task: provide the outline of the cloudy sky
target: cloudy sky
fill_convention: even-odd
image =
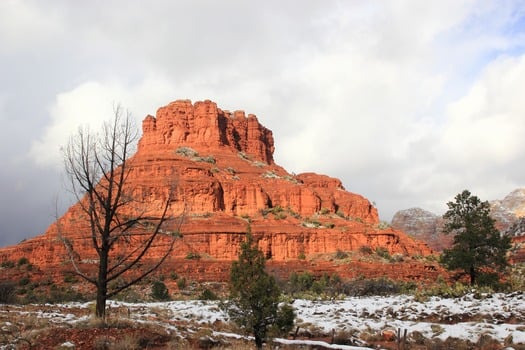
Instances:
[[[220,108],[256,114],[260,122],[273,131],[276,142],[275,161],[291,172],[313,171],[340,178],[347,190],[361,194],[375,203],[383,220],[389,221],[396,210],[417,207],[443,214],[447,201],[466,188],[484,200],[502,198],[514,189],[525,186],[525,0],[463,1],[395,1],[245,1],[241,0],[135,1],[1,0],[0,11],[0,247],[42,233],[53,220],[56,197],[62,208],[66,205],[59,148],[80,125],[97,123],[111,117],[112,104],[121,103],[139,120],[175,99],[214,100]]]

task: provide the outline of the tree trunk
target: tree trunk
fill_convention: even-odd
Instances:
[[[256,346],[257,350],[262,350],[263,346],[263,338],[265,338],[261,335],[265,332],[261,332],[261,330],[260,326],[256,326],[253,326],[253,330],[255,341]]]
[[[473,285],[475,284],[476,280],[476,271],[474,267],[472,266],[471,265],[469,272],[470,280],[470,284]]]
[[[107,250],[103,249],[105,248],[104,246],[100,256],[99,271],[98,275],[97,286],[96,311],[96,317],[105,320],[105,316],[107,295],[107,275],[108,257],[109,249]]]
[[[104,291],[99,288],[97,288],[96,307],[96,317],[105,320],[106,299],[106,293],[108,291]]]
[[[255,336],[255,341],[257,350],[262,350],[263,346],[263,341],[260,336],[259,337],[256,333]]]

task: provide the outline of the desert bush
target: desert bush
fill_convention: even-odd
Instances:
[[[275,172],[271,171],[267,171],[261,175],[263,178],[267,178],[274,179],[280,178]]]
[[[20,266],[24,265],[29,264],[29,262],[28,258],[24,257],[22,257],[18,260],[17,265]]]
[[[160,281],[155,281],[152,286],[151,293],[151,297],[156,300],[165,301],[170,300],[170,297],[169,292],[164,282]]]
[[[300,182],[294,177],[289,175],[288,175],[286,175],[282,178],[290,182],[296,184]]]
[[[306,291],[310,289],[311,288],[314,281],[313,275],[309,272],[307,271],[299,274],[292,272],[289,278],[289,280],[291,287],[292,291],[298,292],[299,291]]]
[[[457,282],[451,285],[450,285],[443,280],[443,278],[438,278],[437,283],[433,285],[426,286],[422,289],[418,289],[415,293],[415,299],[419,301],[423,302],[427,301],[429,297],[433,296],[437,296],[445,298],[457,298],[471,292],[472,290],[471,286],[460,282]]]
[[[177,280],[177,288],[178,286],[179,290],[181,290],[185,289],[187,285],[187,281],[185,277],[183,277]]]
[[[482,334],[479,338],[477,344],[478,348],[481,349],[497,349],[500,345],[498,341],[494,339],[489,335],[487,334]]]
[[[385,295],[399,294],[402,288],[401,288],[400,284],[393,281],[387,278],[380,278],[378,279],[365,279],[355,280],[348,282],[343,285],[343,292],[348,295],[355,296]]]
[[[328,285],[328,280],[324,278],[322,278],[313,282],[311,287],[310,290],[314,293],[318,295],[323,294],[326,289]]]
[[[522,264],[515,264],[511,267],[509,272],[508,275],[508,283],[510,291],[521,291],[525,290],[525,264],[521,263]]]
[[[5,261],[3,261],[0,266],[3,268],[11,268],[15,267],[15,263],[13,261],[7,260]]]
[[[18,285],[21,286],[25,286],[29,284],[30,283],[30,279],[27,277],[23,277],[19,280]]]
[[[493,288],[493,289],[498,291],[503,290],[505,286],[504,284],[500,282],[500,277],[498,273],[492,272],[482,272],[478,275],[476,283],[478,287],[488,287]]]
[[[349,254],[345,252],[338,249],[335,254],[334,257],[336,259],[340,260],[345,259],[349,257]]]
[[[385,221],[381,221],[377,226],[378,229],[382,229],[382,230],[386,229],[390,227],[390,224],[389,223]]]
[[[301,222],[302,226],[310,228],[317,228],[321,226],[323,224],[317,220],[313,218],[307,218],[302,223]]]
[[[176,151],[176,153],[186,157],[196,157],[198,156],[198,152],[189,147],[179,147]]]
[[[278,314],[274,324],[271,330],[272,335],[281,336],[286,335],[292,328],[294,324],[294,321],[296,317],[295,309],[290,305],[287,302],[279,306]]]
[[[330,209],[326,208],[322,208],[320,211],[321,216],[322,215],[326,215],[330,213]]]
[[[225,167],[225,171],[232,175],[235,175],[236,174],[236,170],[235,169],[231,167],[227,167],[226,169]]]
[[[364,255],[371,255],[373,252],[372,248],[369,246],[362,246],[359,248],[359,252]]]
[[[358,335],[359,331],[356,329],[347,330],[347,329],[337,331],[333,336],[333,340],[332,342],[333,344],[344,345],[356,345],[354,340],[358,339]]]
[[[277,206],[271,208],[263,209],[261,212],[264,217],[266,217],[269,213],[273,214],[275,219],[280,220],[280,219],[284,219],[287,217],[285,209],[284,210],[281,206],[277,205]]]
[[[211,164],[215,164],[216,162],[215,158],[212,156],[208,156],[204,157],[200,156],[196,156],[191,158],[192,161],[203,162],[209,163]]]
[[[390,254],[386,248],[382,247],[376,247],[375,252],[379,257],[389,260],[391,260],[391,258]]]
[[[199,260],[201,257],[199,253],[195,252],[190,252],[186,255],[186,259],[191,260]]]
[[[105,336],[100,336],[94,340],[92,346],[93,346],[93,350],[109,350],[111,345],[111,342],[109,337]]]
[[[390,259],[390,262],[403,262],[405,257],[404,256],[404,255],[400,253],[396,253],[392,255]]]
[[[212,291],[206,288],[201,293],[198,298],[200,300],[217,300],[219,299],[217,295]]]
[[[15,303],[16,300],[15,285],[14,283],[10,281],[5,281],[7,282],[0,282],[0,303],[4,304],[8,304]]]
[[[249,159],[248,155],[244,152],[240,151],[238,154],[239,157],[244,160],[249,160]]]
[[[297,293],[306,293],[300,295],[300,297],[309,298],[316,296],[323,296],[323,297],[339,295],[343,290],[343,284],[341,278],[336,273],[330,276],[325,273],[320,277],[316,279],[309,271],[298,274],[294,272],[291,273],[285,288],[287,292],[292,294]]]
[[[56,303],[78,301],[84,301],[86,300],[85,296],[81,293],[70,288],[66,287],[58,287],[54,285],[50,288],[49,293],[43,293],[37,296],[40,302],[52,303]]]
[[[67,274],[66,276],[65,274],[63,281],[66,283],[73,283],[77,282],[77,279],[75,275],[71,274]]]
[[[124,290],[119,293],[115,296],[114,295],[113,299],[125,302],[134,303],[143,302],[144,300],[144,296],[132,288],[131,288]]]

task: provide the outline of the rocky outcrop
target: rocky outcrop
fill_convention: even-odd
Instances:
[[[416,238],[425,242],[434,250],[441,251],[445,248],[450,247],[452,240],[451,235],[442,235],[443,218],[435,214],[420,208],[412,208],[396,212],[392,219],[391,226],[396,229],[401,230]]]
[[[221,148],[227,148],[232,151],[250,154],[254,159],[269,164],[273,164],[274,145],[272,132],[260,124],[255,115],[251,114],[246,115],[244,111],[229,112],[219,109],[215,103],[208,100],[192,104],[190,100],[178,100],[158,109],[156,117],[147,116],[143,122],[143,135],[139,143],[139,153],[154,151],[171,150],[178,146],[184,145],[193,147],[207,153],[222,152]]]
[[[496,220],[498,228],[502,231],[506,231],[521,217],[525,217],[525,188],[517,189],[508,194],[504,199],[491,201],[490,200],[491,212],[492,217]]]
[[[503,234],[507,234],[511,236],[514,243],[513,258],[514,261],[525,261],[525,228],[524,222],[525,218],[525,189],[517,189],[509,193],[503,200],[494,200],[489,202],[491,210],[491,216],[496,222],[496,226]],[[440,251],[451,246],[453,241],[453,236],[442,234],[443,219],[442,217],[419,208],[413,208],[396,212],[392,220],[391,224],[393,228],[403,231],[425,242],[434,250]]]
[[[142,123],[143,135],[139,142],[137,153],[127,161],[130,171],[126,185],[141,208],[128,207],[130,215],[135,210],[146,210],[150,216],[159,216],[167,199],[170,203],[168,213],[171,219],[163,227],[163,236],[147,255],[152,261],[162,255],[162,245],[175,231],[183,234],[163,269],[182,271],[195,278],[215,280],[224,279],[232,260],[237,258],[240,244],[244,238],[249,225],[261,248],[276,270],[291,272],[286,266],[311,265],[302,261],[310,261],[339,252],[373,251],[378,247],[392,255],[408,257],[429,255],[432,251],[427,245],[411,238],[399,229],[380,228],[377,209],[363,196],[346,191],[340,180],[316,173],[291,174],[273,162],[274,146],[272,132],[260,124],[255,116],[238,111],[232,113],[220,110],[214,102],[208,101],[192,103],[187,100],[173,102],[158,110],[156,116],[147,116]],[[89,229],[79,204],[75,204],[42,235],[18,245],[0,249],[0,261],[15,261],[21,257],[26,257],[43,271],[54,271],[58,273],[68,266],[65,248],[58,238],[59,233],[75,244],[82,253],[82,262],[88,267],[98,260],[88,236]],[[405,274],[399,272],[399,268],[389,268],[364,261],[352,263],[352,274],[359,275],[359,267],[370,274],[385,275],[392,271],[392,277],[406,276],[435,277],[436,269],[415,269]],[[337,263],[322,263],[322,270],[341,269]],[[185,218],[180,228],[178,219],[182,214]],[[411,265],[424,264],[414,260]],[[116,247],[124,252],[128,247]]]

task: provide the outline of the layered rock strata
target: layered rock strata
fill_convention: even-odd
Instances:
[[[379,247],[390,254],[408,257],[429,255],[431,251],[428,246],[411,238],[400,230],[380,227],[376,208],[363,196],[346,191],[340,180],[316,173],[290,174],[273,160],[274,144],[272,132],[259,123],[256,116],[239,111],[231,112],[221,110],[214,102],[207,101],[192,103],[188,100],[179,100],[159,109],[155,117],[147,115],[142,124],[143,132],[136,154],[128,160],[130,172],[126,186],[131,189],[135,200],[145,205],[151,215],[160,215],[166,200],[171,199],[168,214],[170,218],[163,227],[163,238],[148,252],[148,259],[153,261],[162,254],[162,240],[169,240],[169,235],[178,230],[182,235],[163,269],[182,270],[201,279],[218,280],[224,279],[231,261],[237,258],[240,243],[244,238],[249,225],[260,247],[276,270],[289,271],[286,266],[295,266],[293,262],[312,261],[319,256],[339,252],[356,252],[363,248],[372,251]],[[75,242],[84,265],[96,265],[97,257],[89,241],[87,222],[82,216],[82,209],[77,203],[42,235],[11,247],[0,249],[0,261],[15,261],[21,257],[26,257],[42,270],[54,271],[63,270],[67,260],[64,247],[57,237],[58,232]],[[433,276],[435,269],[413,269],[404,274],[396,268],[386,269],[379,265],[375,274],[388,274],[389,269],[395,276]],[[374,265],[362,261],[354,265],[369,273],[374,270]],[[321,270],[336,269],[336,263],[323,263]],[[178,220],[182,215],[185,220],[180,228]]]

